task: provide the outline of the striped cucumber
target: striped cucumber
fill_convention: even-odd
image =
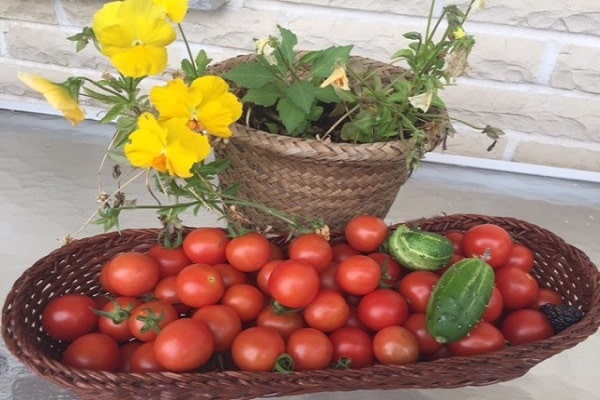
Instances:
[[[445,267],[451,260],[454,254],[454,250],[453,243],[446,237],[437,233],[421,231],[413,231],[405,225],[399,225],[390,236],[387,242],[387,247],[388,251],[393,258],[406,268],[416,270],[436,270]]]
[[[493,268],[480,258],[466,258],[451,266],[440,278],[433,289],[426,312],[426,329],[439,343],[447,343],[459,340],[467,335],[480,320],[486,309],[491,297],[495,281]]]

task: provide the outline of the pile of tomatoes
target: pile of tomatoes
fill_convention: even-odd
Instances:
[[[172,249],[155,245],[146,252],[128,252],[117,255],[104,265],[99,276],[100,284],[109,295],[92,297],[82,294],[69,294],[55,298],[43,309],[42,322],[46,334],[67,343],[62,360],[65,364],[82,369],[129,372],[183,371],[205,371],[219,369],[236,369],[246,371],[303,371],[333,367],[362,368],[376,363],[403,364],[457,355],[473,355],[499,350],[505,346],[529,342],[552,336],[552,328],[538,308],[545,303],[562,304],[561,296],[553,290],[541,288],[530,272],[534,264],[533,253],[527,247],[514,243],[507,231],[497,225],[481,224],[465,232],[448,232],[444,234],[455,243],[455,262],[466,256],[485,256],[496,273],[496,287],[482,320],[467,337],[450,344],[437,343],[426,330],[426,307],[432,290],[443,271],[406,270],[383,250],[391,228],[378,217],[364,215],[353,218],[346,226],[343,241],[334,244],[316,233],[301,234],[283,246],[276,245],[261,233],[253,232],[231,238],[224,229],[213,227],[196,228],[186,236],[181,247]]]

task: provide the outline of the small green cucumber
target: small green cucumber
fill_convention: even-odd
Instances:
[[[394,259],[406,268],[414,270],[436,270],[445,267],[451,260],[454,255],[454,249],[453,244],[449,239],[442,235],[433,232],[419,231],[413,231],[405,225],[400,225],[394,231],[387,240],[387,250]]]
[[[479,322],[486,309],[491,297],[495,281],[493,268],[480,258],[467,258],[458,262],[445,271],[434,287],[426,311],[426,329],[439,343],[448,343],[456,341],[466,336]]]

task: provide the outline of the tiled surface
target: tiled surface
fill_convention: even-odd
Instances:
[[[0,299],[1,305],[12,284],[28,266],[58,246],[58,238],[76,230],[95,207],[96,179],[97,167],[111,132],[110,127],[100,127],[92,123],[73,129],[64,121],[53,117],[16,114],[0,110],[0,204],[2,208],[0,222]],[[402,189],[387,220],[393,222],[445,213],[477,213],[520,218],[547,228],[587,253],[597,266],[600,262],[600,184],[499,173],[454,167],[445,167],[426,163]],[[466,400],[485,399],[552,400],[573,399],[590,400],[600,398],[600,382],[597,371],[600,366],[600,334],[596,333],[584,342],[539,364],[522,377],[508,382],[477,388],[422,390],[360,391],[345,393],[327,393],[298,396],[293,399],[340,399]],[[2,345],[0,349],[0,400],[75,399],[71,394],[34,376],[14,359]],[[143,227],[154,224],[154,214],[135,213],[123,219],[123,227]],[[215,225],[214,217],[204,215],[198,219],[189,220],[191,225]],[[88,236],[100,231],[98,227],[88,227],[80,236]]]

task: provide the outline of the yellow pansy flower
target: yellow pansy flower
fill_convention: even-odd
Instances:
[[[78,103],[78,95],[81,84],[80,80],[74,79],[70,79],[62,83],[56,83],[48,80],[42,77],[22,72],[18,72],[18,78],[24,83],[34,90],[42,94],[52,107],[62,112],[64,117],[74,125],[79,124],[84,118],[85,113]]]
[[[107,3],[94,15],[92,28],[101,48],[101,52],[108,57],[120,73],[129,77],[139,77],[159,74],[165,70],[167,65],[167,52],[166,47],[176,39],[176,33],[166,17],[166,10],[152,0],[125,0]]]
[[[320,87],[323,88],[331,85],[342,90],[348,91],[350,90],[348,77],[347,76],[346,71],[344,66],[340,66],[335,68],[330,76],[322,83]]]
[[[181,23],[184,19],[188,10],[188,0],[154,0],[157,4],[163,7],[166,11],[167,15],[171,21],[177,23]]]
[[[409,103],[414,107],[420,109],[426,113],[431,105],[433,95],[433,91],[428,91],[421,94],[414,96],[408,98]]]
[[[455,40],[459,40],[465,38],[466,34],[463,28],[461,27],[457,27],[455,31],[453,32],[453,36]]]
[[[143,113],[138,120],[138,129],[130,134],[129,138],[130,142],[124,146],[125,155],[133,166],[143,168],[153,168],[158,171],[183,178],[193,177],[192,169],[193,165],[207,158],[211,152],[211,147],[206,136],[194,132],[187,127],[185,119],[179,119],[175,118],[159,123],[151,113]]]

